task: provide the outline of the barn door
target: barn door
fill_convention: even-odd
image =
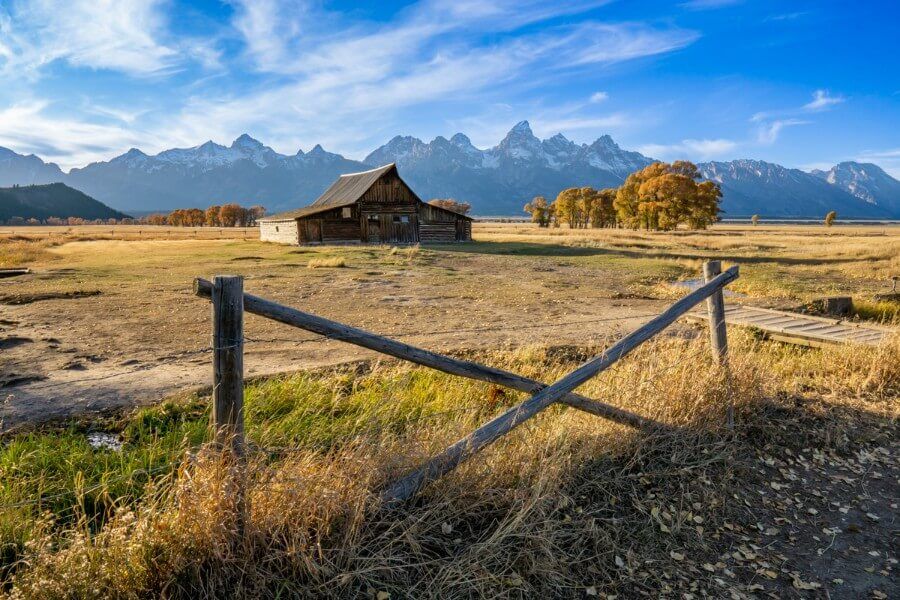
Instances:
[[[381,236],[381,225],[379,215],[375,214],[369,214],[366,219],[366,227],[367,243],[380,243],[382,239]]]
[[[322,242],[322,227],[321,220],[318,219],[308,220],[308,238],[310,242]]]
[[[455,222],[456,235],[455,237],[456,241],[466,241],[466,226],[467,222],[465,220],[457,218]]]

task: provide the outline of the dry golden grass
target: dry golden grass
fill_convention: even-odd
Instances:
[[[346,260],[342,257],[331,257],[329,258],[320,258],[312,259],[307,263],[307,267],[311,269],[322,268],[341,268],[347,266]]]
[[[359,410],[352,422],[354,433],[295,445],[283,453],[254,452],[248,468],[249,512],[245,538],[236,542],[232,469],[206,451],[185,462],[174,485],[159,488],[137,505],[124,502],[101,531],[93,533],[81,522],[62,532],[47,521],[28,546],[25,560],[15,578],[11,598],[278,597],[461,597],[582,597],[588,588],[625,596],[636,587],[654,595],[677,580],[671,555],[716,558],[718,542],[706,535],[741,519],[741,505],[729,501],[747,475],[745,462],[761,442],[787,423],[807,420],[803,441],[824,450],[848,444],[861,420],[897,419],[900,388],[900,339],[879,348],[835,348],[812,350],[758,342],[748,335],[732,336],[731,384],[712,367],[704,339],[656,339],[583,387],[583,392],[680,428],[674,433],[639,433],[571,409],[553,408],[511,434],[448,477],[429,486],[418,500],[394,511],[381,508],[376,493],[383,484],[467,432],[519,395],[487,394],[489,387],[445,376],[422,376],[423,369],[385,364],[366,373],[340,372],[322,381],[315,396],[291,396],[292,378],[270,382],[251,394],[251,402],[278,399],[277,413],[292,423],[322,424]],[[598,349],[527,349],[482,357],[494,364],[551,381]],[[739,428],[731,441],[722,426],[726,398],[735,402]],[[410,404],[437,397],[440,403],[413,417]],[[360,398],[373,380],[378,392]]]

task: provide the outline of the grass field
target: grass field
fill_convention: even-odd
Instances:
[[[63,423],[6,434],[0,456],[0,533],[3,591],[17,598],[366,597],[370,598],[557,597],[877,597],[898,595],[895,548],[889,533],[896,515],[900,340],[875,348],[808,349],[760,341],[750,332],[731,330],[730,384],[712,365],[705,335],[684,325],[653,341],[578,391],[676,427],[675,431],[637,432],[570,409],[552,408],[399,510],[378,506],[378,488],[524,396],[420,368],[370,361],[256,379],[247,388],[249,514],[246,539],[233,544],[232,471],[202,447],[208,416],[208,391],[184,391],[141,408],[104,413],[82,399],[115,390],[194,388],[208,378],[208,353],[186,367],[189,378],[166,380],[162,369],[183,367],[184,353],[209,343],[208,306],[190,295],[191,278],[227,272],[243,274],[252,293],[440,350],[452,351],[538,379],[553,381],[683,293],[670,283],[695,277],[704,259],[714,257],[742,265],[735,289],[761,304],[791,308],[823,295],[848,294],[864,301],[890,289],[890,277],[900,271],[900,228],[718,226],[708,232],[661,234],[478,224],[474,244],[414,248],[342,247],[292,248],[239,239],[194,239],[166,228],[136,235],[131,227],[64,232],[0,231],[0,262],[33,267],[34,275],[0,281],[4,339],[28,339],[4,346],[3,369],[44,378],[8,386],[7,419],[74,406]],[[248,370],[262,373],[360,357],[324,343],[296,343],[285,330],[248,316]],[[726,397],[737,405],[737,427],[732,435],[721,428]],[[122,449],[92,448],[87,433],[108,433]],[[121,408],[138,402],[129,393],[98,408]],[[893,303],[868,315],[890,319]],[[115,375],[138,367],[133,380]]]

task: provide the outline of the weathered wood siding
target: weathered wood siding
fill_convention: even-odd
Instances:
[[[298,219],[300,238],[300,243],[312,243],[321,242],[326,243],[357,242],[361,241],[361,233],[358,206],[352,205],[348,207],[350,213],[350,217],[345,217],[344,207],[333,209]]]
[[[420,242],[425,243],[445,243],[457,241],[471,241],[471,221],[461,215],[426,204],[422,204],[419,208],[420,224]]]
[[[295,245],[299,243],[298,229],[296,220],[291,219],[284,221],[276,221],[260,222],[260,237],[261,241]]]

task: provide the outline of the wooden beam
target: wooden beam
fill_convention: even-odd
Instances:
[[[211,293],[213,316],[213,403],[211,417],[216,442],[225,447],[229,447],[238,455],[242,455],[244,447],[243,391],[243,278],[239,276],[217,276],[211,286]]]
[[[730,374],[728,370],[726,320],[723,290],[719,288],[706,298],[709,322],[710,338],[711,347],[714,359],[726,379],[727,389],[726,425],[729,429],[733,429],[734,423],[734,411],[730,388]],[[704,263],[703,267],[704,281],[709,282],[721,273],[721,261],[709,261]]]
[[[244,310],[248,312],[327,337],[349,343],[451,374],[487,382],[528,393],[534,393],[546,387],[544,383],[500,369],[446,356],[400,342],[360,329],[352,327],[273,302],[250,294],[244,294]],[[572,393],[564,396],[558,401],[573,407],[610,420],[637,428],[651,428],[668,429],[669,427],[657,421],[640,416],[625,410],[592,400],[584,396]],[[212,286],[209,281],[198,278],[194,283],[195,294],[201,297],[210,298]]]
[[[428,461],[412,473],[402,478],[382,493],[382,500],[390,505],[407,499],[416,493],[425,484],[446,474],[473,455],[537,414],[610,366],[671,324],[693,307],[738,277],[738,266],[729,269],[678,301],[660,315],[625,337],[604,352],[530,398],[490,421]]]

